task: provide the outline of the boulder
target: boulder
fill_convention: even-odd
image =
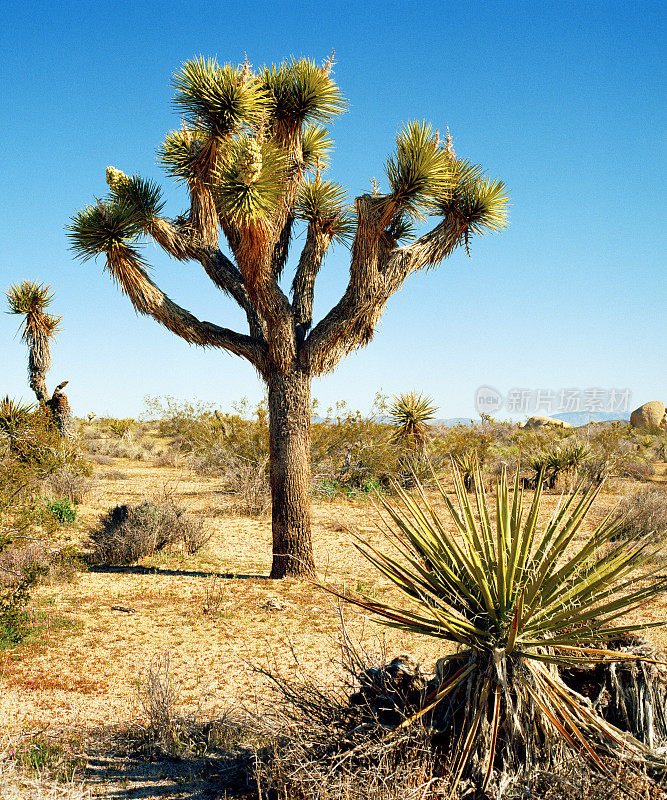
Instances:
[[[630,425],[635,428],[653,430],[661,427],[667,429],[667,416],[665,404],[660,401],[651,401],[644,404],[632,412],[630,418]]]
[[[519,427],[526,428],[536,428],[552,426],[555,427],[568,428],[572,428],[573,425],[562,420],[545,416],[536,415],[531,417]]]

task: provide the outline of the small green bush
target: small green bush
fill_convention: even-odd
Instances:
[[[72,507],[68,498],[63,497],[58,499],[48,501],[45,506],[45,511],[62,524],[73,524],[76,518],[76,510]]]

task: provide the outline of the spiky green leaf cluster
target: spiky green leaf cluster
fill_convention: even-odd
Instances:
[[[667,582],[659,567],[638,580],[635,570],[647,561],[648,536],[614,544],[620,523],[607,516],[580,545],[577,541],[586,515],[600,489],[577,490],[562,502],[545,525],[540,522],[541,480],[525,515],[517,473],[511,493],[504,472],[496,490],[495,514],[489,507],[478,468],[475,477],[475,506],[465,491],[458,470],[454,469],[454,485],[458,509],[439,486],[453,533],[418,486],[420,501],[396,487],[402,506],[397,509],[379,497],[388,516],[387,535],[397,554],[384,553],[359,537],[355,543],[364,556],[411,600],[409,610],[377,599],[337,595],[379,616],[386,625],[459,644],[458,652],[439,660],[440,687],[422,708],[398,727],[404,727],[457,694],[450,708],[463,709],[459,739],[453,744],[454,760],[451,791],[453,797],[464,771],[477,776],[483,794],[493,776],[497,748],[503,747],[502,763],[534,756],[534,748],[555,746],[556,741],[578,752],[601,772],[606,772],[599,750],[665,772],[667,765],[664,750],[654,750],[631,735],[614,727],[592,710],[591,705],[562,681],[555,667],[580,663],[649,660],[640,655],[604,649],[596,642],[650,626],[616,621],[663,592]]]
[[[134,209],[123,203],[99,202],[95,205],[86,207],[76,213],[67,229],[72,249],[76,256],[86,261],[102,253],[107,253],[118,247],[136,239],[140,231]]]
[[[500,180],[492,181],[484,176],[481,167],[454,157],[451,161],[454,183],[449,193],[443,197],[434,210],[435,214],[455,220],[459,224],[465,225],[470,233],[479,234],[498,231],[506,227],[509,195],[504,183]]]
[[[372,609],[386,620],[386,624],[491,652],[497,649],[529,658],[544,659],[544,647],[576,646],[595,637],[601,638],[646,627],[637,623],[615,627],[613,623],[628,611],[653,597],[667,585],[667,578],[652,573],[640,584],[629,576],[646,560],[648,538],[613,546],[620,524],[608,515],[579,548],[570,549],[600,488],[574,491],[541,530],[538,524],[542,488],[538,485],[528,512],[525,516],[518,474],[511,494],[504,474],[497,487],[494,523],[477,469],[475,485],[476,514],[456,468],[454,478],[458,510],[443,490],[439,490],[457,534],[453,537],[420,489],[421,505],[398,487],[402,508],[397,510],[380,498],[395,527],[388,535],[401,554],[402,560],[382,553],[360,540],[357,545],[367,558],[414,601],[420,611],[408,613],[377,600]],[[577,661],[577,656],[562,654],[547,656],[550,661]]]
[[[305,121],[316,122],[328,122],[346,109],[346,103],[339,88],[324,69],[313,61],[305,58],[299,59],[293,58],[277,66],[266,67],[261,74],[260,82],[268,100],[271,118],[276,122],[299,125]]]
[[[207,140],[207,133],[201,128],[184,127],[179,130],[169,132],[166,136],[164,141],[157,151],[158,160],[166,170],[167,174],[179,180],[186,181],[191,179],[196,170],[197,159]]]
[[[318,226],[320,230],[332,236],[333,240],[342,243],[348,243],[354,234],[355,226],[354,219],[348,204],[344,187],[334,182],[316,179],[303,184],[297,208],[297,217]]]
[[[46,284],[40,284],[30,281],[25,281],[18,284],[13,285],[6,293],[8,301],[8,313],[15,314],[27,314],[44,313],[49,305],[53,298],[53,294],[50,289]]]
[[[214,178],[214,197],[219,214],[232,220],[245,222],[268,218],[275,210],[281,198],[284,187],[284,171],[285,167],[284,154],[270,141],[259,145],[255,142],[257,149],[253,148],[253,167],[250,174],[248,164],[248,141],[245,136],[233,141],[225,153],[225,157]]]
[[[428,421],[434,419],[437,407],[431,397],[415,392],[399,394],[394,398],[388,409],[390,421],[396,428],[393,437],[395,441],[404,442],[411,440],[416,444],[423,444],[426,440],[428,429]]]
[[[446,196],[453,185],[450,163],[443,148],[439,144],[431,125],[425,122],[417,122],[413,121],[404,126],[397,136],[395,155],[387,161],[386,171],[391,191],[390,198],[406,217],[413,219],[422,219],[425,211],[430,210],[435,202]]]
[[[30,404],[26,404],[15,400],[7,395],[0,400],[0,433],[11,435],[19,428],[25,424],[35,409],[34,405]]]
[[[22,338],[38,355],[42,351],[48,350],[48,340],[58,332],[60,318],[45,312],[54,296],[47,285],[29,281],[25,281],[10,287],[6,294],[8,301],[8,313],[24,315],[25,318],[22,325]]]
[[[246,66],[237,67],[227,64],[221,67],[216,60],[200,57],[186,62],[174,78],[173,84],[177,91],[174,100],[176,107],[186,115],[188,122],[199,127],[204,126],[209,133],[217,137],[225,138],[246,126],[255,126],[266,109],[265,93],[260,83]]]
[[[330,153],[333,147],[333,143],[324,127],[314,124],[309,124],[304,127],[302,138],[302,147],[303,159],[305,168],[312,171],[323,170],[327,167],[329,163]]]
[[[142,227],[154,220],[161,213],[165,204],[161,196],[161,190],[156,181],[142,178],[138,175],[134,175],[123,180],[116,181],[110,186],[114,206],[123,206],[133,218],[136,227]]]

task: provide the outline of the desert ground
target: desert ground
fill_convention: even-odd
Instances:
[[[153,461],[106,456],[95,462],[91,488],[77,509],[76,525],[66,531],[66,539],[80,547],[101,515],[117,504],[135,504],[168,496],[203,524],[212,537],[200,552],[164,551],[129,567],[93,567],[76,575],[71,582],[46,582],[32,592],[32,605],[39,617],[39,632],[25,643],[0,651],[0,728],[10,739],[48,732],[60,736],[99,736],[146,719],[136,690],[146,670],[155,659],[168,653],[174,681],[185,713],[201,704],[202,715],[216,719],[242,706],[261,710],[271,699],[266,678],[254,668],[266,666],[285,675],[307,675],[323,685],[336,685],[344,679],[338,644],[341,633],[341,610],[337,600],[310,581],[269,581],[271,558],[271,516],[246,517],[236,510],[233,497],[221,490],[219,478],[196,475],[184,464],[160,466]],[[378,511],[369,499],[313,499],[312,515],[315,558],[320,582],[385,598],[397,593],[356,550],[347,530],[354,530],[378,545],[383,542]],[[87,790],[121,799],[141,796],[196,797],[192,785],[164,774],[108,772],[114,758],[93,760]],[[352,607],[341,609],[349,632],[373,652],[391,657],[407,653],[429,670],[444,650],[438,641],[424,641],[382,626]],[[584,537],[637,483],[619,478],[602,491],[581,533]],[[646,624],[667,619],[667,595],[633,614]],[[542,501],[545,519],[555,508],[561,496],[552,492]],[[659,647],[667,646],[667,634],[659,627],[646,634]],[[664,464],[658,464],[652,481],[666,490]],[[428,495],[437,508],[445,510],[441,500],[433,490]]]

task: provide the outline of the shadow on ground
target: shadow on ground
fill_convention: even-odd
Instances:
[[[148,761],[136,758],[111,758],[100,756],[94,756],[89,759],[84,782],[94,797],[103,797],[109,800],[176,800],[210,800],[224,798],[249,800],[257,797],[257,790],[248,784],[248,771],[241,757],[170,758]]]
[[[132,565],[128,566],[92,566],[88,568],[88,572],[93,573],[107,574],[144,575],[160,575],[168,577],[186,577],[209,578],[231,579],[246,580],[271,580],[267,575],[235,573],[223,573],[207,571],[196,571],[190,570],[168,569],[157,567],[150,567],[138,565]]]

